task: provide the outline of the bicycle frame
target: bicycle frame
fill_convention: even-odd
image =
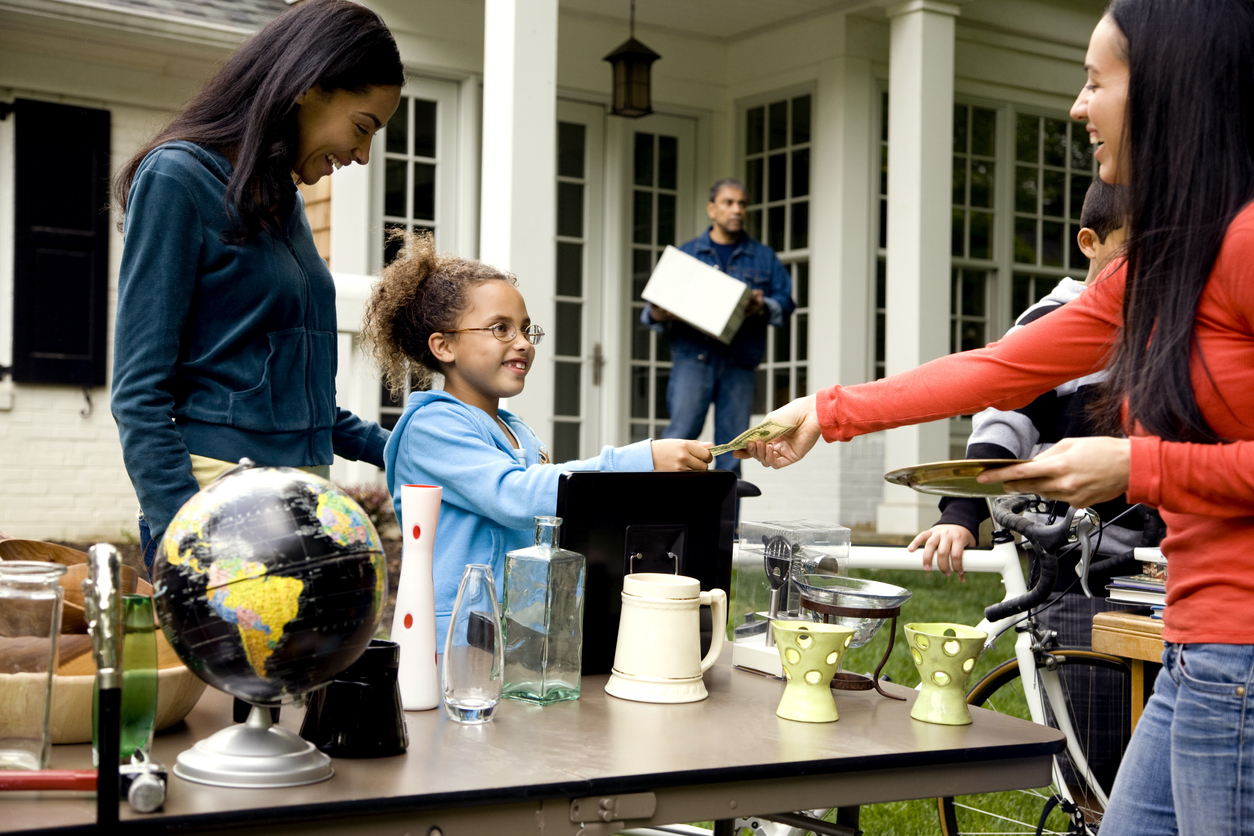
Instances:
[[[1066,739],[1067,752],[1093,795],[1104,808],[1108,802],[1106,794],[1092,774],[1070,718],[1058,671],[1038,665],[1032,630],[1020,630],[1016,638],[1015,651],[1032,722],[1047,726],[1044,700],[1048,700],[1055,721]],[[1027,587],[1018,549],[1012,540],[996,544],[990,549],[965,549],[962,562],[964,571],[993,573],[1001,575],[1006,600],[1026,594]],[[847,569],[893,569],[922,570],[922,549],[910,553],[903,547],[853,545],[851,549]],[[984,648],[990,648],[1002,634],[1021,622],[1030,622],[1029,616],[1020,613],[992,622],[984,618],[976,628],[989,635]],[[1053,766],[1055,784],[1068,801],[1074,801],[1056,760]],[[1041,683],[1045,686],[1043,698],[1040,687]]]

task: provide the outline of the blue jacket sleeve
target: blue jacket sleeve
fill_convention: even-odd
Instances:
[[[792,282],[790,270],[771,252],[773,267],[769,292],[765,293],[763,301],[768,312],[770,326],[781,327],[796,308],[795,303],[792,298]]]
[[[111,409],[119,429],[124,462],[155,540],[159,539],[181,505],[199,490],[192,473],[190,455],[174,423],[176,372],[180,342],[197,278],[204,225],[199,219],[196,202],[185,185],[173,177],[150,169],[139,172],[129,194],[117,303]]]
[[[597,458],[554,465],[537,464],[524,468],[511,453],[499,447],[493,435],[463,412],[465,408],[455,404],[435,403],[425,407],[406,426],[397,451],[394,478],[388,479],[394,486],[426,480],[443,487],[442,501],[487,518],[507,528],[528,529],[536,516],[551,515],[556,510],[558,481],[563,470],[652,470],[651,442],[647,440],[622,448],[606,447]]]
[[[332,433],[332,445],[336,454],[346,459],[365,461],[380,468],[384,468],[384,448],[391,433],[374,422],[365,420],[342,408],[337,408],[336,418]]]

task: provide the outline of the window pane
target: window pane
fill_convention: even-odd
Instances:
[[[996,112],[990,109],[982,108],[972,108],[972,153],[977,155],[990,157],[995,156],[996,138]]]
[[[783,148],[787,143],[787,128],[788,124],[787,113],[787,101],[782,101],[769,104],[769,149]]]
[[[791,320],[787,319],[780,327],[772,328],[774,349],[772,361],[776,363],[790,362],[791,358]]]
[[[408,100],[403,98],[399,106],[387,123],[386,132],[386,151],[390,153],[406,154],[408,146],[408,109],[407,104]]]
[[[1087,171],[1091,170],[1093,147],[1090,143],[1088,135],[1084,125],[1076,122],[1071,122],[1071,152],[1070,156],[1072,170]]]
[[[555,421],[553,443],[551,453],[551,460],[556,463],[574,460],[579,458],[580,442],[580,423],[571,421]]]
[[[810,152],[808,148],[796,150],[792,154],[792,176],[791,180],[792,188],[791,197],[801,197],[809,195],[810,171]]]
[[[1016,160],[1036,164],[1039,159],[1039,117],[1021,114],[1016,117]]]
[[[883,196],[887,194],[888,153],[887,147],[883,146],[881,150],[880,183],[879,193]]]
[[[882,259],[877,259],[876,272],[876,279],[875,300],[876,308],[881,309],[886,308],[886,260]]]
[[[748,110],[746,114],[746,145],[745,150],[747,154],[759,153],[764,150],[765,115],[763,107],[756,107]]]
[[[808,212],[809,204],[805,200],[791,204],[792,220],[790,242],[790,249],[795,250],[808,248]]]
[[[677,188],[677,162],[678,154],[676,137],[666,136],[659,136],[658,154],[659,158],[658,173],[658,184],[660,188],[673,190]]]
[[[952,210],[951,221],[951,256],[960,258],[964,256],[965,226],[965,222],[966,212],[962,209],[956,208]]]
[[[658,221],[657,226],[657,246],[675,245],[676,241],[675,230],[676,198],[675,194],[668,194],[658,193],[657,200]]]
[[[585,148],[585,140],[586,130],[584,125],[576,123],[559,122],[557,139],[558,149],[558,176],[577,178],[584,178]]]
[[[793,111],[792,126],[792,143],[797,144],[810,142],[811,103],[811,97],[807,95],[795,98],[792,102]]]
[[[428,100],[414,99],[414,145],[413,152],[415,156],[432,158],[436,157],[436,136],[437,102]]]
[[[642,299],[641,294],[651,274],[653,265],[652,253],[646,249],[633,249],[632,298],[634,302]]]
[[[631,423],[630,430],[629,443],[635,443],[647,439],[651,437],[648,423]]]
[[[1064,214],[1064,207],[1065,173],[1060,171],[1042,170],[1042,188],[1041,215],[1061,218]]]
[[[1036,264],[1036,220],[1032,218],[1015,217],[1015,234],[1014,259],[1016,263]]]
[[[809,307],[808,299],[809,289],[809,268],[808,261],[801,261],[796,263],[795,268],[795,277],[793,287],[793,293],[798,307],[805,308]]]
[[[1041,265],[1046,266],[1063,267],[1063,255],[1065,247],[1064,239],[1065,225],[1060,222],[1047,222],[1042,222]]]
[[[968,108],[964,105],[955,105],[953,113],[953,149],[955,153],[968,154]]]
[[[1069,249],[1069,266],[1074,278],[1081,281],[1081,274],[1087,274],[1088,266],[1088,260],[1078,245],[1077,234],[1080,228],[1079,224],[1070,224],[1066,233]]]
[[[397,159],[387,159],[385,165],[384,212],[387,215],[404,217],[406,213],[406,190],[407,186],[406,177],[408,164],[405,160]]]
[[[1038,190],[1037,177],[1038,169],[1031,167],[1017,166],[1015,181],[1015,208],[1017,212],[1036,213],[1038,209]]]
[[[790,374],[789,368],[785,367],[783,368],[775,369],[773,376],[774,379],[772,408],[788,403],[791,399]]]
[[[631,313],[635,314],[632,319],[632,339],[631,360],[649,361],[649,335],[653,332],[639,320],[639,310],[634,308]]]
[[[668,339],[658,339],[654,341],[655,353],[654,360],[659,363],[667,363],[671,362],[671,358]],[[664,397],[664,390],[659,393],[659,397]]]
[[[994,163],[980,160],[972,160],[971,171],[970,205],[975,207],[993,208]]]
[[[881,139],[882,142],[887,142],[889,130],[889,104],[887,91],[882,93],[881,102],[881,124],[882,122]]]
[[[984,325],[981,323],[965,321],[961,325],[960,351],[966,351],[982,347],[986,342],[984,335]]]
[[[1065,167],[1068,150],[1067,143],[1067,122],[1051,119],[1044,119],[1044,163],[1053,166]]]
[[[775,252],[785,251],[785,205],[768,208],[767,243]]]
[[[556,290],[558,295],[580,297],[583,293],[582,270],[582,244],[565,242],[558,242],[556,246]]]
[[[800,313],[795,316],[797,330],[796,351],[796,358],[798,362],[804,362],[808,360],[808,314],[804,313]],[[799,392],[798,396],[804,393]]]
[[[427,163],[413,163],[413,219],[435,220],[435,187],[436,165]]]
[[[1011,306],[1012,316],[1016,318],[1024,312],[1030,305],[1030,299],[1032,276],[1020,273],[1014,273],[1012,280],[1012,291]]]
[[[982,271],[962,270],[962,316],[981,318],[985,315],[985,296],[986,276]]]
[[[390,264],[400,252],[402,245],[401,241],[391,237],[392,231],[398,231],[406,229],[404,224],[389,223],[384,226],[383,236],[384,266]]]
[[[769,200],[773,201],[784,200],[787,196],[787,154],[773,154],[769,158],[767,188]]]
[[[967,161],[965,157],[955,156],[952,161],[952,186],[951,203],[961,206],[966,204],[966,187]]]
[[[752,205],[763,201],[763,182],[764,160],[760,157],[746,161],[746,184],[748,203]]]
[[[808,394],[808,370],[806,366],[798,366],[796,369],[796,386],[795,397],[802,397]]]
[[[1070,216],[1073,220],[1080,221],[1084,199],[1092,182],[1092,178],[1085,176],[1073,174],[1070,179]]]
[[[555,361],[554,400],[554,412],[558,415],[576,416],[580,415],[580,380],[581,362]]]
[[[634,366],[631,370],[631,418],[648,419],[648,390],[650,369],[646,366]]]
[[[762,228],[762,210],[750,210],[746,215],[746,231],[750,237],[760,241],[763,237]]]
[[[653,186],[653,153],[654,149],[653,134],[637,132],[634,139],[634,181],[635,185]]]
[[[578,357],[582,356],[582,303],[558,301],[556,305],[556,320],[554,330],[554,353],[561,356]]]
[[[764,368],[759,368],[755,371],[754,382],[754,388],[752,414],[763,414],[770,411],[767,406],[767,372]]]
[[[887,200],[882,198],[879,202],[879,221],[878,246],[881,250],[886,248],[887,226]]]
[[[394,429],[400,417],[400,413],[394,412],[385,412],[380,415],[379,422],[379,426],[386,430],[390,431]]]
[[[975,259],[987,259],[992,258],[993,250],[993,240],[992,213],[972,211],[969,216],[969,257]]]
[[[578,183],[558,182],[557,187],[557,235],[569,237],[583,237],[583,198],[584,186]],[[648,193],[636,192],[637,196]]]
[[[669,415],[665,395],[668,386],[670,370],[665,368],[656,369],[655,378],[655,389],[654,418],[660,421],[669,421]]]
[[[652,244],[652,192],[636,190],[633,196],[633,242],[640,244]]]

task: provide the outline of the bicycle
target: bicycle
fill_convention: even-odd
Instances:
[[[1089,729],[1077,728],[1071,695],[1060,670],[1111,671],[1126,682],[1131,678],[1126,663],[1121,658],[1082,648],[1059,647],[1050,632],[1038,624],[1035,610],[1053,593],[1058,576],[1058,554],[1071,540],[1081,551],[1077,581],[1087,589],[1087,573],[1099,573],[1126,559],[1126,555],[1095,562],[1091,561],[1092,534],[1099,533],[1090,517],[1071,510],[1052,524],[1036,523],[1021,515],[1037,498],[1022,496],[989,503],[996,526],[992,549],[967,549],[962,563],[966,572],[990,572],[1000,575],[1006,593],[1002,601],[987,607],[978,628],[987,634],[986,650],[1011,629],[1016,633],[1014,656],[981,678],[968,692],[968,703],[997,711],[1009,692],[1015,695],[1008,701],[1024,705],[1031,721],[1056,727],[1064,734],[1071,769],[1056,756],[1048,789],[1021,791],[1025,812],[1021,818],[983,811],[979,804],[989,796],[937,799],[938,815],[943,836],[967,833],[1041,833],[1095,836],[1109,794],[1087,763]],[[807,833],[849,834],[852,830],[822,820],[829,810],[738,818],[730,832],[739,834],[748,829],[755,836],[803,836]],[[843,570],[923,570],[921,552],[909,553],[903,547],[854,545]],[[1020,534],[1037,550],[1039,570],[1034,586],[1029,590],[1012,531]],[[709,833],[687,825],[628,831],[634,836]],[[1069,771],[1082,782],[1073,788],[1067,782]],[[1025,669],[1034,675],[1024,679]]]

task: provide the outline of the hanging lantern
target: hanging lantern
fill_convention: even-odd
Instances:
[[[629,39],[603,59],[611,63],[613,71],[613,100],[612,113],[623,117],[637,118],[651,113],[651,64],[662,57],[634,38],[634,24],[635,2],[631,2]]]

